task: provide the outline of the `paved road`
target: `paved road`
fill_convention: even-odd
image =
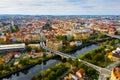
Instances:
[[[108,78],[111,74],[111,69],[117,65],[119,62],[120,64],[120,61],[115,62],[112,64],[111,64],[105,68],[101,68],[101,67],[95,65],[83,60],[79,59],[77,60],[80,62],[81,62],[86,65],[93,68],[94,69],[100,73],[99,78],[98,80],[107,80],[107,76]],[[50,48],[46,47],[44,42],[40,42],[40,46],[45,49],[49,51],[54,53],[55,54],[66,57],[67,58],[71,57],[74,61],[76,58],[76,57],[71,56],[67,54],[65,54],[63,53]]]
[[[120,39],[120,36],[116,35],[106,34],[105,35],[115,38]]]
[[[115,68],[119,63],[120,65],[120,61],[117,61],[107,66],[106,69],[111,70],[113,69],[111,68]]]

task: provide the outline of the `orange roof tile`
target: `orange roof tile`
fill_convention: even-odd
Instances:
[[[115,78],[120,78],[120,75],[119,68],[114,68],[114,75],[117,77]]]

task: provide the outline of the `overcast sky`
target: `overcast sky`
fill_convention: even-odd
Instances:
[[[36,15],[34,14],[41,15],[119,15],[120,13],[120,0],[0,0],[0,14],[29,14]]]

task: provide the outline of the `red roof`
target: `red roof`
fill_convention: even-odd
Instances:
[[[110,33],[111,32],[114,32],[115,31],[114,28],[109,28]]]

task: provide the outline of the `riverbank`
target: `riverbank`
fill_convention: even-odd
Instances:
[[[74,52],[79,49],[81,49],[87,46],[89,46],[93,44],[95,44],[102,45],[100,44],[108,40],[111,40],[111,38],[105,38],[107,39],[93,41],[85,44],[82,44],[82,45],[75,48],[71,50],[61,50],[61,52],[66,53]]]
[[[85,53],[85,52],[98,47],[98,45],[91,44],[90,46],[87,46],[83,49],[81,49],[76,52],[72,54],[69,55],[73,56],[76,56],[81,55],[81,53]],[[37,78],[37,80],[39,78],[40,80],[40,78],[37,73],[36,77],[34,77],[30,80],[33,80]],[[76,67],[76,61],[75,64],[73,61],[73,65],[74,63]],[[95,72],[97,71],[94,70],[90,70]],[[53,72],[52,70],[50,73]],[[51,68],[47,69],[50,70],[50,69]],[[47,73],[45,72],[44,72],[45,74]],[[89,67],[85,68],[86,69]],[[56,71],[55,73],[57,74]],[[81,68],[80,66],[79,68]],[[49,80],[48,78],[47,80]],[[61,78],[60,80],[62,80]],[[80,54],[78,54],[78,53],[79,53]],[[82,66],[82,63],[81,64]],[[77,65],[78,65],[78,64],[77,63]],[[90,67],[90,69],[91,69],[91,68]],[[55,76],[55,75],[54,74],[54,76]],[[39,77],[37,77],[37,76],[38,76]],[[77,55],[76,55],[76,54],[77,54]]]
[[[68,71],[69,68],[70,67],[65,64],[67,63],[59,63],[54,66],[52,66],[52,67],[38,73],[38,74],[31,78],[31,80],[56,80],[56,79],[67,71]]]
[[[58,56],[55,56],[48,58],[42,61],[38,62],[35,63],[27,66],[21,69],[16,70],[11,72],[4,75],[0,76],[0,80],[4,78],[8,78],[12,75],[25,70],[28,69],[29,69],[38,64],[41,64],[43,62],[44,63],[49,60],[52,59],[56,58]]]
[[[87,46],[89,46],[93,44],[98,44],[94,42],[90,43],[85,45],[79,46],[71,50],[65,50],[67,51],[62,50],[61,52],[66,53],[74,52],[79,49],[81,49]]]
[[[57,64],[59,60],[60,61],[60,59],[59,59],[60,57],[55,57],[55,59],[53,60],[53,59],[48,60],[46,63],[44,63],[45,65],[43,66],[43,68],[42,68],[41,64],[40,65],[36,65],[32,67],[30,69],[27,69],[28,70],[28,73],[27,74],[24,74],[21,72],[26,71],[26,69],[24,69],[24,70],[20,71],[17,73],[17,72],[13,74],[12,76],[8,77],[8,80],[13,80],[13,79],[16,79],[16,80],[28,80],[33,77],[33,76],[36,75],[38,72],[41,71],[41,69],[43,70],[44,69],[44,70],[55,65],[55,64]],[[93,49],[99,46],[98,45],[90,45],[90,46],[87,46],[81,49],[78,49],[78,51],[73,53],[73,54],[70,54],[71,56],[77,56],[79,55],[86,52],[85,52]],[[6,78],[4,78],[5,80],[7,79],[7,77]],[[63,61],[64,63],[65,61]],[[19,74],[19,76],[17,76]],[[56,60],[54,61],[54,60]],[[57,60],[57,61],[56,61]]]
[[[117,45],[120,41],[116,40],[113,39],[111,43],[111,41],[106,42],[108,41],[105,42],[100,46],[99,47],[92,50],[83,54],[79,55],[80,56],[76,57],[86,61],[101,67],[105,67],[111,64],[112,63],[114,62],[107,57],[110,52],[112,52],[112,50],[114,50],[116,46],[116,43]]]

